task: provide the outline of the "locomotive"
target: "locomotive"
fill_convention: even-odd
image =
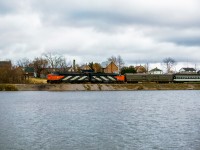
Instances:
[[[121,75],[113,73],[96,73],[92,72],[72,73],[57,73],[48,74],[47,77],[47,83],[130,83],[147,82],[166,83],[172,83],[191,82],[200,82],[200,74],[142,74],[126,73],[125,75]]]
[[[94,83],[111,83],[124,82],[124,76],[121,76],[117,74],[113,73],[100,73],[88,72],[76,73],[70,72],[72,73],[56,73],[48,74],[47,77],[47,83],[89,83],[87,82]]]

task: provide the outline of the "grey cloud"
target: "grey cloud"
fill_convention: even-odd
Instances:
[[[49,0],[13,0],[8,2],[4,0],[0,2],[0,7],[2,11],[2,15],[0,15],[0,30],[1,38],[0,51],[10,51],[15,52],[18,50],[19,54],[13,55],[11,53],[6,57],[20,57],[20,55],[26,55],[30,57],[38,56],[42,53],[48,51],[56,51],[67,56],[83,59],[85,61],[103,61],[113,55],[121,55],[127,63],[142,62],[150,61],[153,62],[158,62],[167,57],[173,57],[178,60],[186,59],[185,56],[191,56],[187,59],[196,60],[198,51],[200,47],[199,41],[200,29],[200,7],[198,0],[183,1],[179,0],[171,0],[167,1],[153,0],[148,1],[144,0],[112,0],[108,1],[80,0],[61,0],[57,1]],[[8,15],[3,15],[6,13],[11,13]]]
[[[95,3],[89,0],[84,1],[78,1],[74,2],[70,1],[62,1],[59,3],[52,1],[38,1],[34,2],[34,9],[42,14],[45,21],[51,21],[52,24],[57,24],[86,25],[93,26],[97,28],[102,25],[106,24],[108,28],[112,26],[112,28],[116,26],[136,24],[141,24],[161,26],[176,26],[180,27],[193,26],[200,26],[200,22],[199,19],[200,15],[200,11],[196,8],[184,7],[187,9],[183,10],[182,2],[179,1],[178,6],[175,7],[175,2],[170,2],[165,8],[160,1],[157,5],[151,3],[154,1],[146,2],[143,4],[137,4],[140,2],[134,1],[131,2],[126,0],[122,2],[123,1],[113,1],[113,4],[106,1],[102,1],[101,3]],[[200,3],[194,0],[190,3],[195,3],[191,7],[196,3],[198,4]],[[149,7],[148,4],[152,4]]]
[[[9,1],[3,0],[1,1],[0,2],[0,14],[5,14],[9,12],[13,11],[13,6],[9,4],[11,3],[7,2]]]
[[[191,38],[185,37],[186,38],[182,37],[178,37],[180,38],[172,38],[167,40],[170,42],[172,42],[178,45],[189,46],[199,46],[200,48],[200,37],[195,37]]]
[[[2,15],[6,14],[15,13],[23,7],[20,6],[24,6],[23,5],[26,0],[19,0],[21,1],[17,0],[1,0],[0,3],[0,14]]]

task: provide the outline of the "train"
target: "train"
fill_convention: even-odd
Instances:
[[[87,82],[94,83],[114,83],[126,81],[124,79],[124,76],[121,76],[117,74],[113,73],[100,73],[88,72],[76,73],[70,72],[68,73],[56,73],[48,74],[47,77],[47,83],[89,83]]]
[[[88,72],[76,73],[72,72],[64,73],[55,72],[47,75],[47,83],[134,83],[147,82],[166,83],[174,83],[193,82],[200,82],[200,74],[178,74],[180,73],[174,74],[143,74],[131,73],[127,73],[123,75],[121,75],[114,73],[100,73]]]
[[[174,74],[137,74],[129,73],[125,75],[126,80],[124,80],[128,83],[133,83],[144,82],[148,82],[165,83],[175,83],[192,82],[200,82],[200,74],[178,74],[180,73]]]

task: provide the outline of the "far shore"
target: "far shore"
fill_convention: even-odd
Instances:
[[[128,91],[147,90],[200,90],[200,84],[196,83],[167,83],[163,84],[153,83],[139,83],[137,84],[0,84],[0,91]]]

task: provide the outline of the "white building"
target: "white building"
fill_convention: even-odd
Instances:
[[[193,68],[181,68],[179,71],[179,73],[193,74],[196,74],[197,73],[195,69]]]
[[[149,74],[163,74],[163,71],[159,69],[157,67],[149,71]]]

